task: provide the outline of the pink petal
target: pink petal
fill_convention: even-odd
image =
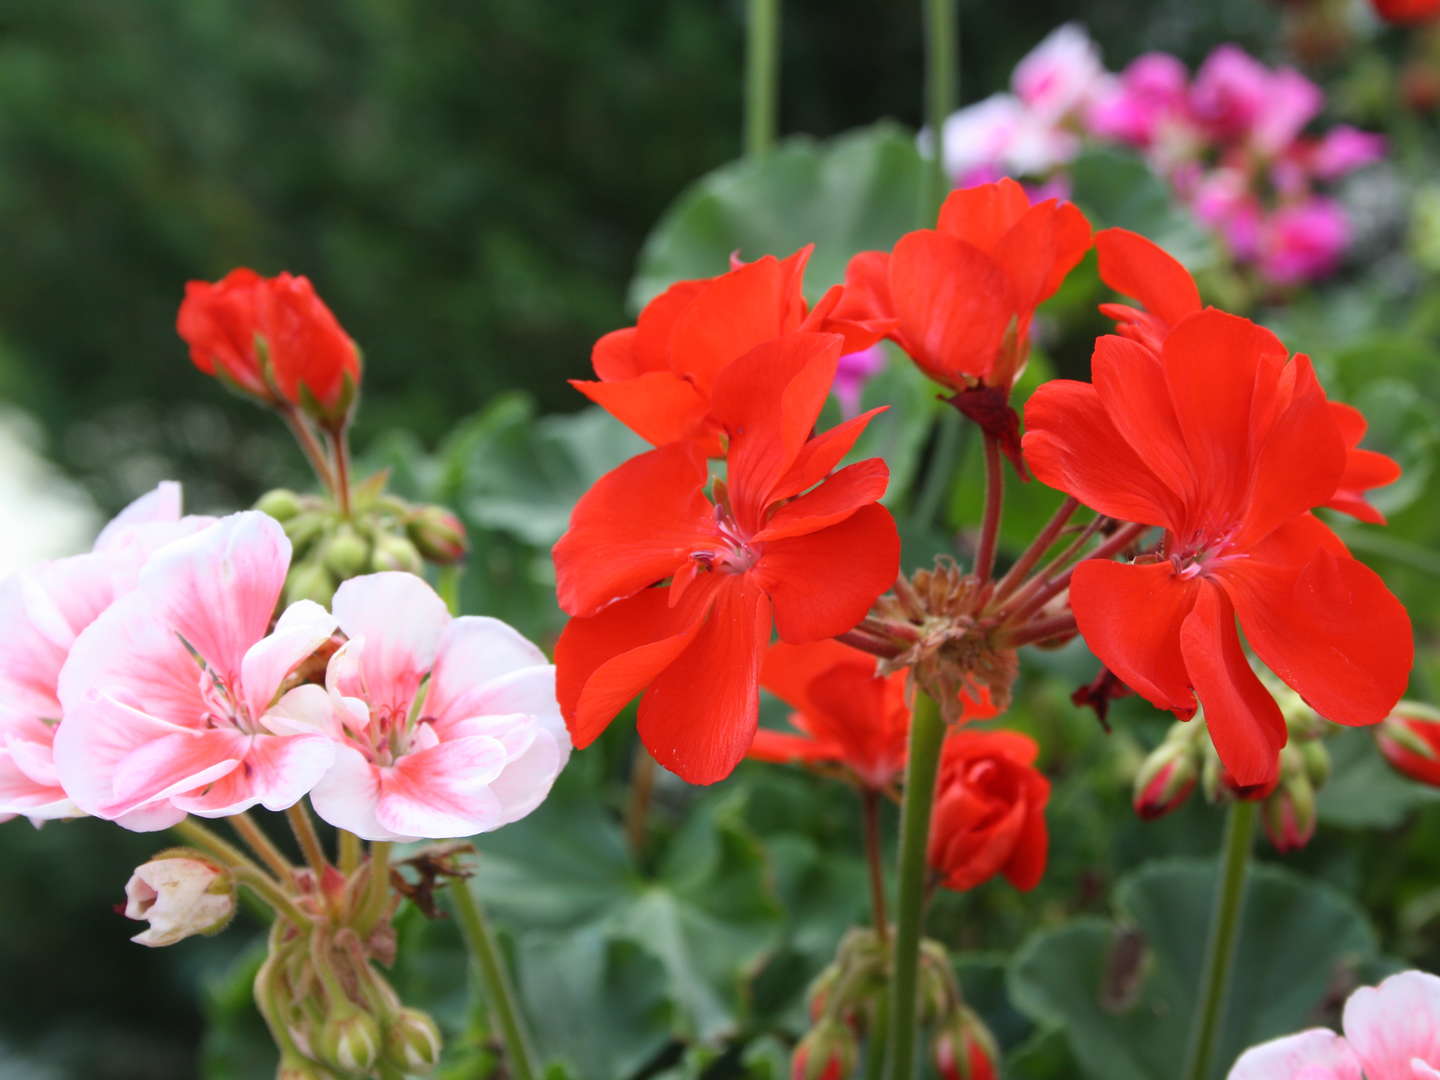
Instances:
[[[459,719],[478,711],[464,703],[491,681],[519,670],[549,665],[541,650],[506,623],[490,617],[464,616],[453,620],[447,627],[441,639],[431,674],[426,702],[426,713],[438,721],[448,718]]]
[[[401,758],[392,769],[381,769],[381,790],[376,815],[382,827],[409,837],[436,839],[466,836],[502,825],[500,802],[488,788],[506,766],[506,754],[498,740],[484,736],[447,740],[430,749]]]
[[[1329,1030],[1317,1028],[1264,1043],[1244,1052],[1227,1075],[1226,1080],[1362,1080],[1360,1063],[1347,1041]]]
[[[1364,987],[1355,991],[1346,1003],[1343,1016],[1345,1035],[1363,1063],[1367,1080],[1410,1080],[1425,1073],[1412,1070],[1412,1060],[1431,1067],[1440,1066],[1440,977],[1419,971],[1409,971],[1388,977],[1375,988]]]
[[[358,704],[363,711],[364,704],[332,695],[323,687],[313,684],[304,684],[290,690],[261,717],[261,722],[267,731],[276,735],[295,735],[318,734],[337,740],[343,737],[343,724],[347,711],[347,703]]]
[[[395,833],[381,825],[375,814],[380,793],[380,771],[358,751],[347,746],[337,744],[333,764],[310,793],[311,802],[317,814],[329,824],[346,830],[366,840],[394,841],[408,839],[405,835]]]
[[[157,523],[173,523],[180,519],[182,511],[182,487],[177,481],[162,481],[156,488],[131,502],[104,527],[94,543],[93,550],[101,551],[122,541],[126,528],[138,525]]]
[[[274,631],[250,647],[244,655],[241,671],[241,685],[246,704],[252,716],[258,717],[266,711],[284,679],[301,663],[312,655],[335,631],[336,619],[315,601],[301,600],[289,606],[277,622]]]
[[[79,815],[80,811],[57,784],[37,781],[32,771],[22,767],[15,754],[16,743],[11,742],[7,748],[0,743],[0,819],[22,813],[34,820],[48,820]]]
[[[246,737],[232,730],[216,730],[195,732],[177,732],[144,741],[116,762],[110,777],[111,797],[100,816],[113,816],[169,796],[190,791],[225,775],[237,767],[246,750]]]
[[[537,724],[540,730],[548,732],[561,748],[564,757],[569,757],[570,739],[556,696],[554,666],[546,664],[522,669],[489,681],[472,689],[435,720],[437,728],[448,733],[447,723],[466,723],[475,717],[486,718],[522,714]]]
[[[337,745],[329,737],[314,735],[286,736],[259,735],[251,737],[240,766],[208,787],[203,793],[175,797],[172,801],[177,807],[200,816],[219,817],[237,813],[259,803],[273,811],[284,810],[304,797],[328,771],[334,760]]]
[[[145,593],[156,618],[166,623],[225,680],[231,684],[239,676],[245,652],[265,635],[286,578],[292,548],[280,525],[266,514],[249,511],[231,515],[198,533],[165,546],[152,557],[141,576],[140,591]]]
[[[355,659],[366,692],[344,689],[345,694],[364,698],[373,707],[384,705],[406,707],[413,700],[423,676],[434,664],[438,649],[451,617],[443,601],[428,584],[415,575],[402,572],[384,572],[351,579],[341,584],[331,604],[341,629],[354,641],[365,640]]]

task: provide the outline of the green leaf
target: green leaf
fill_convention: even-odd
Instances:
[[[1399,825],[1415,810],[1440,801],[1440,792],[1400,776],[1386,763],[1375,744],[1373,731],[1368,729],[1341,729],[1325,741],[1332,760],[1332,775],[1318,794],[1318,815],[1323,824],[1357,828],[1392,828]]]
[[[1201,231],[1191,214],[1177,203],[1165,182],[1137,154],[1113,148],[1091,148],[1082,153],[1070,166],[1072,200],[1086,213],[1095,229],[1118,226],[1138,232],[1154,241],[1192,269],[1213,261],[1214,242]]]
[[[1119,923],[1087,916],[1034,934],[1013,959],[1008,978],[1013,1002],[1038,1023],[1062,1027],[1086,1076],[1108,1080],[1158,1080],[1174,1076],[1178,1052],[1186,1043],[1200,979],[1217,864],[1208,860],[1173,859],[1150,863],[1121,881],[1115,892]],[[1276,867],[1256,865],[1248,877],[1241,929],[1212,1080],[1218,1080],[1245,1047],[1307,1027],[1338,978],[1376,960],[1376,938],[1363,913],[1347,898],[1327,886]]]
[[[704,176],[689,187],[664,214],[646,242],[628,297],[636,310],[677,280],[711,277],[725,271],[732,251],[748,262],[766,254],[786,256],[808,244],[817,245],[806,274],[806,292],[813,298],[843,279],[846,262],[859,251],[890,248],[902,234],[920,226],[924,167],[911,132],[891,123],[881,123],[822,141],[802,136],[787,139],[764,157],[732,162]]]

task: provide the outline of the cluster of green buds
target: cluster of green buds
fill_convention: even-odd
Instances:
[[[363,574],[382,571],[423,572],[424,564],[451,565],[462,561],[469,550],[466,532],[457,516],[441,506],[413,504],[383,491],[387,475],[381,473],[353,490],[348,515],[328,496],[304,495],[285,489],[272,490],[260,498],[255,506],[281,523],[294,548],[285,593],[286,604],[305,598],[327,605],[341,581]]]
[[[889,953],[886,941],[872,928],[853,928],[842,938],[835,960],[822,971],[811,986],[808,1002],[812,1026],[798,1043],[792,1061],[791,1080],[839,1080],[852,1074],[861,1057],[861,1039],[876,1029],[887,992]],[[993,1080],[998,1052],[995,1040],[978,1016],[966,1004],[948,952],[940,942],[928,939],[921,941],[919,978],[920,1022],[932,1031],[931,1051],[940,1075],[947,1080]]]
[[[309,869],[296,872],[297,890],[290,911],[279,911],[270,931],[268,956],[254,979],[255,1000],[281,1052],[278,1080],[391,1080],[432,1071],[440,1062],[442,1043],[438,1027],[426,1014],[404,1005],[376,965],[393,963],[396,942],[390,920],[396,901],[388,889],[372,889],[369,862],[347,877],[330,867],[321,881]]]
[[[1188,721],[1174,723],[1159,746],[1146,757],[1135,779],[1133,806],[1140,817],[1153,820],[1183,805],[1198,783],[1212,805],[1235,797],[1260,802],[1262,824],[1273,847],[1282,854],[1305,847],[1313,836],[1317,822],[1317,794],[1331,773],[1331,758],[1323,740],[1334,728],[1319,717],[1294,691],[1275,681],[1266,684],[1280,706],[1289,737],[1279,756],[1278,775],[1273,783],[1257,789],[1236,789],[1227,774],[1206,732],[1202,714]]]

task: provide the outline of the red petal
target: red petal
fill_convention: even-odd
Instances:
[[[1185,267],[1153,242],[1138,234],[1121,228],[1109,228],[1096,233],[1095,242],[1101,279],[1117,292],[1137,300],[1166,327],[1172,327],[1201,309],[1200,295],[1193,279]]]
[[[832,637],[850,630],[864,618],[875,599],[893,585],[899,566],[899,537],[889,511],[875,503],[859,509],[841,523],[810,534],[767,543],[751,574],[773,602],[778,633],[783,640],[797,644]]]
[[[1142,461],[1110,420],[1095,386],[1068,380],[1053,380],[1041,385],[1031,396],[1025,406],[1026,434],[1021,439],[1026,463],[1041,482],[1072,495],[1094,509],[1121,520],[1171,527],[1181,519],[1181,506],[1175,493]]]
[[[762,543],[812,533],[843,521],[862,506],[877,502],[885,493],[889,477],[888,467],[881,459],[875,458],[856,463],[837,472],[812,491],[782,506],[771,515],[764,528],[753,537],[753,542]]]
[[[1039,785],[1033,785],[1026,801],[1026,816],[1012,856],[1002,872],[1015,888],[1021,891],[1028,891],[1037,885],[1043,876],[1048,854],[1048,831],[1043,811],[1049,792],[1049,782],[1036,774]]]
[[[788,498],[807,490],[827,476],[835,466],[849,451],[858,437],[876,415],[886,410],[889,406],[881,406],[861,414],[807,440],[801,448],[791,468],[776,484],[771,494],[772,499]]]
[[[792,734],[758,727],[746,755],[753,759],[783,764],[792,762],[829,761],[840,760],[843,755],[840,747],[833,743],[820,741],[808,736]]]
[[[1378,575],[1345,553],[1328,529],[1307,515],[1279,529],[1247,559],[1228,563],[1220,572],[1251,646],[1268,667],[1327,719],[1352,726],[1382,721],[1405,690],[1413,660],[1413,640],[1409,616]]]
[[[668,370],[679,374],[681,367],[673,362],[671,341],[676,322],[695,299],[703,293],[715,278],[678,281],[649,302],[641,312],[637,321],[629,374]],[[600,369],[597,359],[596,373],[606,379],[615,377]]]
[[[761,685],[793,708],[802,712],[813,712],[817,709],[809,691],[817,679],[836,668],[855,667],[874,676],[875,658],[831,638],[801,645],[776,642],[770,646],[764,657],[761,676]]]
[[[553,547],[559,604],[569,615],[592,615],[610,603],[674,574],[698,547],[713,543],[715,535],[713,508],[703,493],[708,468],[700,451],[687,443],[678,443],[634,457],[600,478],[575,506],[569,529]]]
[[[889,286],[890,252],[866,251],[853,256],[847,266],[843,293],[829,316],[833,320],[860,323],[875,321],[893,321],[895,317]]]
[[[1046,201],[1029,208],[1002,239],[992,255],[1010,278],[1011,296],[1022,314],[1031,311],[1056,291],[1065,277],[1085,255],[1091,245],[1091,232],[1088,221],[1073,204]]]
[[[708,618],[687,649],[657,676],[640,703],[638,723],[640,737],[658,763],[692,784],[711,784],[729,775],[751,744],[757,728],[759,674],[762,654],[770,635],[770,610],[763,594],[741,574],[720,583]]]
[[[1125,683],[1156,706],[1186,717],[1194,712],[1194,700],[1180,645],[1180,629],[1196,600],[1197,583],[1177,578],[1169,564],[1128,565],[1093,559],[1076,566],[1071,580],[1070,601],[1080,632],[1093,653]]]
[[[670,372],[650,372],[633,378],[610,381],[569,380],[572,386],[652,445],[661,446],[692,437],[699,430],[708,410],[708,402],[692,383]]]
[[[968,243],[986,253],[995,252],[1004,236],[1031,208],[1030,200],[1020,184],[1007,177],[996,182],[953,191],[946,197],[938,216],[937,231]]]
[[[919,366],[941,382],[953,382],[963,376],[983,376],[989,371],[1016,309],[1007,278],[995,261],[971,244],[931,230],[918,230],[903,237],[896,243],[890,264],[890,290],[905,347]]]
[[[636,354],[635,343],[637,332],[636,327],[628,327],[610,332],[598,339],[592,349],[592,366],[597,376],[604,380],[616,380],[633,378],[645,372]],[[571,384],[579,386],[573,380]]]
[[[1196,485],[1188,454],[1170,398],[1164,370],[1153,353],[1133,341],[1114,336],[1103,336],[1097,339],[1092,359],[1092,381],[1108,416],[1125,440],[1168,489],[1179,498],[1170,513],[1176,513],[1193,495]]]
[[[684,604],[671,608],[664,589],[649,589],[610,606],[595,616],[571,619],[560,636],[555,649],[557,697],[575,746],[582,749],[603,732],[617,713],[687,647],[700,630],[715,578],[710,577],[708,586],[697,585]]]
[[[1180,641],[1186,667],[1205,712],[1205,721],[1222,763],[1239,786],[1266,784],[1277,774],[1279,749],[1286,743],[1287,731],[1281,710],[1250,667],[1236,631],[1234,610],[1224,591],[1209,582],[1199,591],[1194,607],[1181,628]]]
[[[783,264],[772,256],[766,256],[709,281],[675,320],[670,337],[671,370],[692,377],[703,392],[728,365],[757,346],[799,326],[803,305],[790,261]]]

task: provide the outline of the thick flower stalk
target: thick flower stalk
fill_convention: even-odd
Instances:
[[[877,504],[889,477],[884,462],[870,459],[831,473],[872,417],[865,414],[811,439],[810,434],[832,384],[843,341],[839,335],[796,333],[755,348],[720,373],[711,398],[710,411],[726,441],[727,478],[711,485],[703,449],[692,442],[674,443],[633,459],[602,477],[575,507],[570,528],[554,547],[560,605],[573,616],[557,646],[558,694],[574,744],[582,748],[592,742],[631,698],[644,690],[638,713],[640,737],[658,762],[693,783],[711,783],[730,774],[751,744],[757,725],[759,671],[773,625],[783,642],[804,643],[839,635],[859,623],[875,598],[895,580],[900,545],[891,515]]]

